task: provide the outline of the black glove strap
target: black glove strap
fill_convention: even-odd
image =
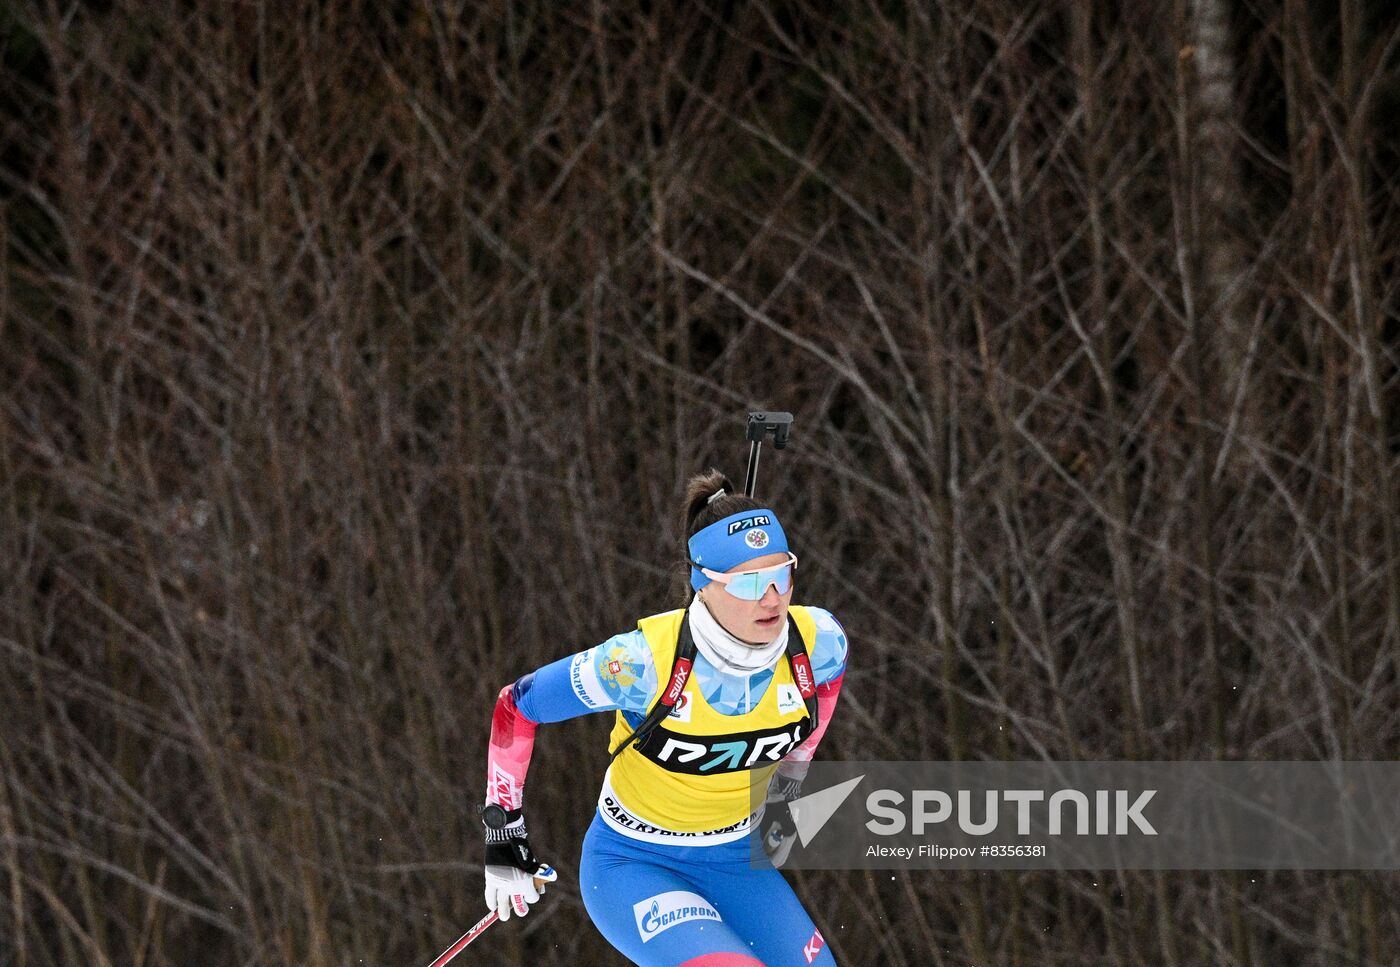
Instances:
[[[765,829],[771,831],[775,826],[782,837],[792,836],[797,830],[787,801],[770,802],[765,806],[764,821]]]
[[[523,810],[519,808],[508,810],[496,803],[487,803],[479,808],[484,828],[486,865],[513,867],[533,875],[542,865],[534,855],[528,841],[528,833],[523,818]]]
[[[535,874],[542,865],[535,856],[526,837],[522,834],[501,842],[488,842],[485,848],[484,865],[513,867],[529,874]]]

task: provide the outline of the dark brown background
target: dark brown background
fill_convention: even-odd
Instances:
[[[478,824],[489,707],[503,683],[672,605],[677,506],[686,476],[713,463],[742,476],[745,408],[787,408],[797,420],[791,449],[767,457],[760,490],[784,515],[802,560],[800,599],[835,611],[852,635],[851,668],[823,756],[858,758],[1393,758],[1400,750],[1397,321],[1397,18],[1391,2],[1214,0],[1118,4],[1000,0],[850,4],[310,2],[18,1],[0,12],[0,965],[424,964],[482,913]],[[1370,874],[841,874],[792,876],[842,964],[1382,964],[1400,949],[1395,877]],[[529,919],[492,928],[466,963],[620,964],[586,920],[572,875],[604,762],[607,721],[592,717],[542,729],[527,796],[536,846],[565,876]]]

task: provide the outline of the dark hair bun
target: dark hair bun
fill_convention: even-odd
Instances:
[[[742,511],[761,509],[761,505],[752,498],[738,491],[726,475],[717,469],[713,468],[690,478],[687,483],[681,521],[683,564],[677,574],[678,600],[684,605],[690,594],[689,577],[690,573],[688,539],[693,535],[711,524]]]

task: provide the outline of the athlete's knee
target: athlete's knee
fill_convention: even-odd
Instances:
[[[763,962],[747,954],[728,952],[711,952],[685,961],[677,967],[764,967]]]

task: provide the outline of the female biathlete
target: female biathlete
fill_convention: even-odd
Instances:
[[[584,839],[579,886],[590,918],[611,944],[638,965],[701,967],[776,967],[836,963],[814,923],[774,864],[784,861],[795,831],[786,804],[795,797],[836,705],[848,649],[842,626],[824,609],[791,605],[796,562],[775,512],[740,493],[716,470],[690,480],[684,518],[693,597],[685,608],[642,618],[635,629],[525,675],[501,690],[492,721],[486,801],[486,901],[503,919],[526,914],[554,873],[534,856],[521,812],[525,777],[537,725],[598,711],[617,712],[609,744],[615,756],[603,779],[597,813]],[[760,832],[771,860],[750,858],[749,832]],[[766,791],[767,804],[755,812],[749,792],[755,784]]]

